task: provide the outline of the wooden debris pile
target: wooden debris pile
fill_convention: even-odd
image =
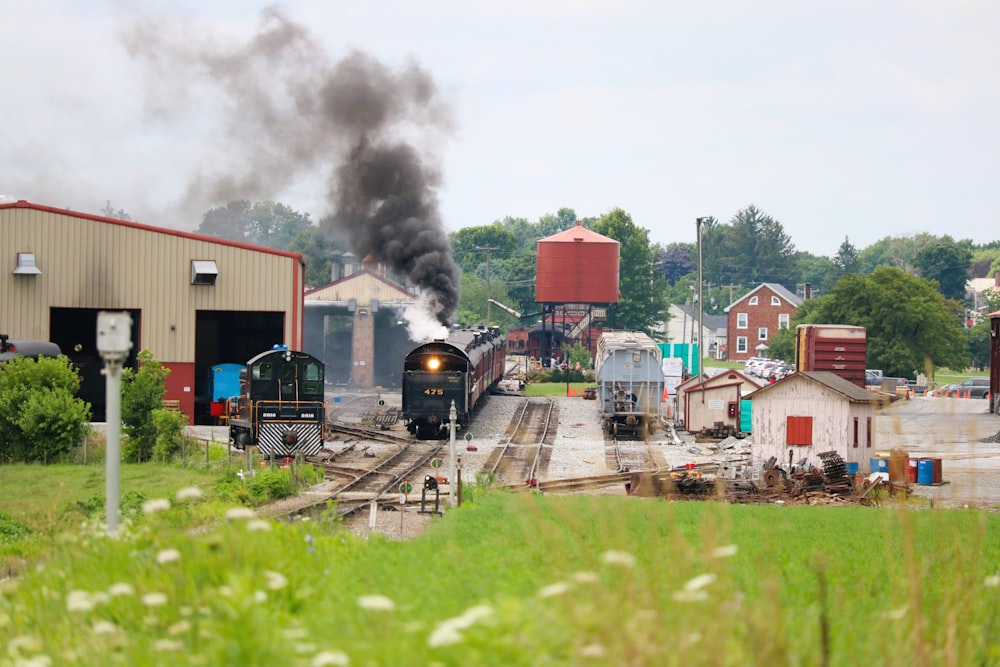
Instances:
[[[690,470],[673,471],[668,474],[636,476],[629,485],[629,492],[634,495],[669,497],[675,499],[713,499],[737,503],[828,504],[852,504],[875,505],[883,495],[877,491],[881,489],[892,495],[909,492],[908,487],[896,485],[879,478],[872,480],[848,476],[843,459],[834,452],[826,452],[819,455],[824,464],[822,469],[809,466],[794,466],[790,474],[772,463],[758,480],[727,480],[712,476],[704,476],[700,471]]]

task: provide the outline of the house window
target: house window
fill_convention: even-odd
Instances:
[[[787,313],[783,313],[778,315],[778,323],[779,329],[785,329],[789,328],[790,324],[790,315]]]
[[[771,299],[771,305],[774,306],[780,306],[781,304],[780,298],[776,296],[772,296]]]
[[[868,448],[872,447],[872,418],[869,416],[866,421],[866,445]]]
[[[812,434],[813,418],[810,416],[786,416],[786,444],[792,446],[809,446],[813,444],[812,439]]]
[[[853,447],[857,448],[859,444],[859,417],[855,416],[853,419]]]
[[[736,329],[744,329],[748,328],[748,313],[737,313],[737,318]]]
[[[758,305],[759,301],[757,296],[752,296],[749,301],[749,305],[753,306],[754,305]]]
[[[743,336],[739,336],[737,339],[737,347],[736,349],[737,353],[746,353],[748,348],[747,347],[747,337]]]
[[[765,342],[768,338],[768,329],[765,327],[758,327],[758,339]]]

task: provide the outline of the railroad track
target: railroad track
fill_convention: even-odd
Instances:
[[[541,470],[546,467],[551,456],[551,437],[554,432],[552,425],[558,421],[558,410],[554,400],[531,400],[525,399],[519,406],[507,429],[507,438],[490,456],[484,468],[499,483],[514,486],[523,484],[532,487],[536,485]]]
[[[622,473],[635,472],[659,472],[659,465],[656,461],[652,448],[647,440],[624,440],[612,434],[605,434],[605,450],[608,467]]]
[[[412,438],[406,436],[398,435],[380,428],[372,428],[359,425],[335,421],[328,421],[326,427],[328,432],[333,432],[357,438],[361,440],[373,440],[393,444],[405,445],[412,442]]]
[[[411,444],[402,448],[370,469],[366,470],[354,480],[337,491],[335,496],[341,496],[347,493],[377,496],[397,488],[404,481],[412,481],[411,476],[419,469],[426,466],[444,450],[444,444],[435,444],[428,447]]]

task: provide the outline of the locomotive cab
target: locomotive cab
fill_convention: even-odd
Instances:
[[[239,448],[257,444],[263,457],[288,457],[296,454],[315,455],[322,449],[325,418],[325,399],[324,368],[322,362],[310,355],[278,346],[248,361],[240,379],[241,390],[235,413],[230,415],[230,441]]]

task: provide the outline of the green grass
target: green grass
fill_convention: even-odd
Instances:
[[[117,537],[106,537],[95,527],[66,533],[54,546],[44,567],[0,585],[0,665],[45,656],[54,664],[203,665],[409,665],[865,665],[997,664],[1000,658],[998,565],[1000,558],[1000,515],[979,511],[879,509],[861,507],[751,506],[615,497],[519,495],[478,490],[475,501],[437,520],[420,538],[402,544],[375,537],[366,542],[338,530],[328,519],[287,524],[224,518],[206,530],[188,531],[185,521],[195,508],[183,502],[147,517]]]

